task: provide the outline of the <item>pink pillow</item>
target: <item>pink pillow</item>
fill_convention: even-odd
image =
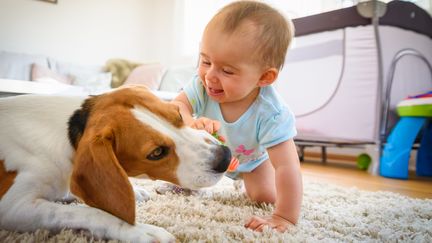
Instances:
[[[31,80],[33,81],[37,81],[41,79],[48,79],[55,80],[61,83],[68,84],[72,84],[72,78],[70,77],[59,74],[53,71],[47,67],[34,63],[33,62],[31,69]]]
[[[166,70],[165,69],[162,65],[158,63],[153,63],[155,64],[144,64],[137,67],[130,73],[123,85],[134,84],[141,84],[145,85],[151,89],[153,90],[157,90],[159,88],[162,77],[164,74]]]

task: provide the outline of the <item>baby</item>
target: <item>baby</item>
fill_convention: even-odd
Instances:
[[[286,231],[289,226],[297,223],[300,212],[302,197],[302,181],[299,160],[293,138],[296,134],[294,115],[285,104],[272,85],[284,63],[286,53],[294,32],[292,23],[281,15],[278,11],[263,3],[252,1],[238,1],[230,4],[221,9],[210,21],[205,28],[201,42],[198,74],[172,102],[178,105],[185,122],[193,128],[204,129],[210,133],[216,132],[225,138],[225,144],[240,163],[236,170],[226,175],[234,179],[243,178],[247,196],[252,200],[257,202],[274,203],[275,209],[272,214],[265,217],[252,216],[246,223],[245,227],[261,232],[265,225],[282,232]]]

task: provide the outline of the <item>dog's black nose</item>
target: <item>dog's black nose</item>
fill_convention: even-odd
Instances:
[[[219,173],[222,173],[226,171],[230,163],[231,159],[231,152],[229,148],[223,145],[220,145],[218,148],[216,154],[215,152],[215,157],[213,170]]]

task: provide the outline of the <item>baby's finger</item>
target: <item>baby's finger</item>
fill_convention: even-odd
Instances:
[[[205,124],[204,131],[205,129],[208,133],[213,134],[215,131],[213,125],[213,123],[212,122],[208,122]]]
[[[267,225],[263,223],[264,224],[259,225],[255,230],[254,228],[254,231],[261,232],[263,231],[263,228]]]
[[[250,218],[248,222],[244,225],[246,228],[250,228],[250,229],[254,230],[264,223],[264,221],[260,218],[256,216],[254,216]]]
[[[284,233],[287,229],[288,228],[282,225],[278,225],[274,227],[271,227],[281,233]]]
[[[254,231],[259,231],[260,228],[264,225],[263,222],[259,222],[255,221],[253,222],[247,227],[245,228],[248,228]]]
[[[195,121],[192,125],[191,123],[191,127],[195,129],[202,130],[204,129],[204,124],[200,121]]]
[[[248,228],[251,223],[252,223],[253,219],[254,218],[250,218],[245,222],[244,227]]]
[[[221,126],[220,122],[215,120],[214,122],[213,120],[213,130],[214,128],[213,132],[215,132],[219,131],[219,130]]]

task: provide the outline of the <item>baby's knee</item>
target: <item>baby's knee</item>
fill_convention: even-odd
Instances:
[[[269,203],[274,204],[276,200],[276,197],[275,193],[264,193],[260,192],[262,193],[248,193],[248,197],[253,201],[257,202],[258,203]]]

